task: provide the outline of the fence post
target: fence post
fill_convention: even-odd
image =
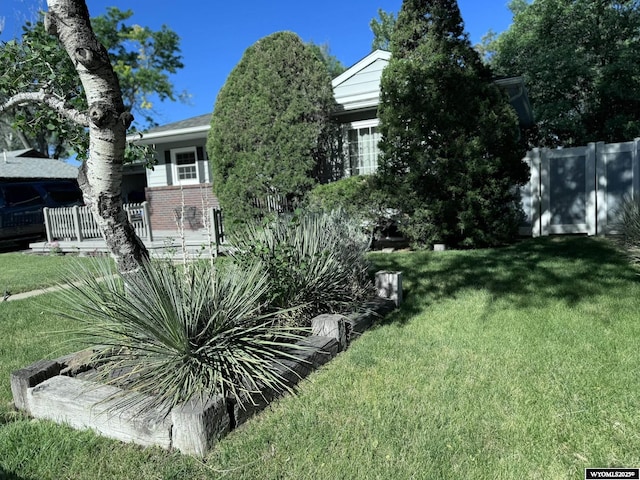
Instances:
[[[216,216],[218,224],[218,238],[220,243],[224,242],[225,238],[224,226],[223,219],[222,209],[217,209],[216,214]]]
[[[606,153],[606,146],[604,142],[596,142],[595,147],[594,186],[594,192],[593,196],[595,204],[593,206],[595,218],[595,225],[593,229],[595,235],[605,235],[609,229],[608,220],[608,213],[610,206],[608,203],[608,192],[609,186],[607,182],[607,165],[608,161]],[[589,168],[586,172],[589,173]]]
[[[81,225],[79,213],[79,207],[76,205],[72,207],[72,213],[74,225],[75,233],[78,242],[82,242],[83,238],[81,230]]]
[[[221,221],[219,225],[219,220],[218,213],[221,212],[212,206],[210,209],[210,223],[213,230],[213,234],[215,245],[215,255],[218,256],[219,252],[219,247],[222,236],[221,228]]]
[[[147,201],[142,202],[143,212],[143,218],[146,229],[147,234],[147,238],[149,242],[152,242],[153,240],[152,228],[150,218],[150,214]]]
[[[632,196],[636,196],[640,191],[640,138],[634,138],[634,145],[632,155],[632,192]]]
[[[215,209],[216,208],[212,207],[209,210],[209,217],[210,228],[212,229],[213,233],[213,240],[215,244],[215,248],[214,253],[216,257],[217,257],[219,253],[218,248],[217,227],[215,215]]]
[[[602,148],[603,142],[596,143],[592,142],[587,145],[585,172],[586,179],[585,192],[585,216],[587,231],[587,235],[592,236],[597,234],[597,211],[596,188],[596,161],[597,155],[603,153]]]
[[[535,148],[526,154],[529,161],[530,171],[530,179],[529,184],[531,199],[531,217],[532,237],[539,237],[542,233],[542,202],[543,192],[541,183],[542,173],[541,153],[539,148]]]
[[[550,168],[551,164],[550,157],[550,152],[548,148],[539,149],[540,157],[540,236],[549,236],[550,234],[551,217],[550,190]]]
[[[53,237],[51,229],[51,222],[50,218],[49,209],[48,207],[44,207],[43,210],[44,219],[46,234],[48,244],[49,243],[53,242]]]

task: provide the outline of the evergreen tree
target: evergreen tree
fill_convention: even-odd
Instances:
[[[332,79],[338,76],[346,70],[346,68],[338,58],[331,54],[330,48],[328,44],[323,44],[319,45],[309,41],[308,46],[313,49],[316,55],[324,64],[329,74]]]
[[[284,198],[291,202],[301,199],[315,184],[320,167],[328,163],[331,134],[330,129],[330,116],[334,103],[332,88],[327,68],[313,47],[304,44],[296,34],[289,32],[279,32],[263,38],[247,49],[239,63],[232,71],[217,98],[213,114],[207,147],[212,166],[215,191],[230,223],[258,216],[263,213],[254,203],[255,199]]]
[[[370,27],[374,37],[372,44],[372,50],[382,49],[388,51],[390,47],[391,37],[395,26],[396,18],[393,12],[386,12],[382,9],[378,9],[378,15],[379,19],[374,18],[370,22]]]
[[[428,246],[436,242],[459,246],[478,246],[502,244],[516,236],[522,213],[516,187],[527,180],[527,169],[522,159],[524,152],[520,145],[517,118],[504,92],[492,83],[491,73],[469,43],[456,0],[405,0],[399,13],[391,44],[392,57],[382,76],[379,114],[382,139],[380,146],[382,153],[377,180],[379,185],[388,195],[393,206],[401,210],[406,219],[402,227],[405,233],[417,245]]]

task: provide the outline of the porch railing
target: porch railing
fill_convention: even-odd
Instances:
[[[257,197],[253,199],[253,205],[263,211],[270,213],[276,213],[293,212],[296,207],[296,203],[288,199],[282,195],[268,195],[261,197]]]
[[[47,241],[64,240],[81,242],[90,239],[102,238],[101,231],[88,206],[74,206],[59,208],[44,208],[43,210],[47,237]],[[153,242],[153,236],[150,221],[149,211],[147,202],[122,205],[127,213],[131,224],[140,238]]]

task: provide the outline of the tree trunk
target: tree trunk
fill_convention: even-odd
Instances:
[[[132,115],[125,110],[118,80],[113,70],[106,50],[97,40],[91,27],[89,13],[84,0],[47,0],[49,10],[45,19],[45,26],[49,33],[56,35],[74,63],[83,86],[88,103],[89,135],[89,157],[81,166],[78,179],[86,203],[91,209],[120,272],[125,274],[135,272],[149,256],[146,248],[133,229],[123,208],[121,194],[124,154],[126,143],[126,132],[133,119]]]

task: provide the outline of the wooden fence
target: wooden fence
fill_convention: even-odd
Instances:
[[[575,234],[602,235],[616,232],[617,215],[623,199],[640,192],[640,138],[633,141],[613,144],[591,143],[586,146],[562,149],[535,149],[527,153],[525,160],[529,165],[531,174],[530,182],[521,190],[523,205],[527,219],[520,233],[536,236],[544,236],[552,234]]]
[[[65,240],[81,242],[84,240],[102,238],[100,229],[88,206],[74,206],[61,208],[43,208],[47,239],[48,243],[57,240]],[[153,237],[147,201],[142,203],[128,204],[123,205],[128,217],[138,236],[149,241],[153,241]]]

